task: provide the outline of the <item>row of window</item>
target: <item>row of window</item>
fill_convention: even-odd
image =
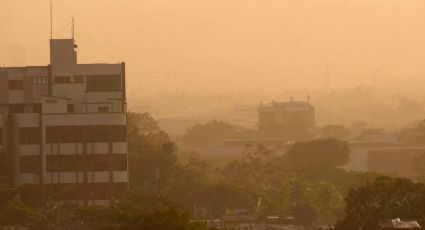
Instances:
[[[119,75],[89,75],[85,78],[87,78],[87,90],[88,92],[95,91],[95,92],[102,91],[120,91],[122,86],[121,85],[121,76]]]
[[[37,76],[32,78],[33,80],[33,85],[47,85],[48,83],[48,77],[46,76]]]
[[[47,184],[43,185],[43,194],[50,199],[55,200],[65,201],[84,200],[109,200],[112,196],[116,197],[119,196],[127,191],[127,183],[99,183],[91,184],[93,183],[83,184],[79,183],[77,184],[73,184]],[[20,198],[21,197],[22,201],[27,204],[40,204],[40,196],[36,194],[41,194],[42,192],[41,186],[35,185],[29,186],[23,186]]]
[[[54,83],[71,83],[71,77],[69,76],[55,76],[54,79]],[[84,75],[75,75],[74,77],[74,81],[72,82],[77,83],[84,83],[85,81]]]
[[[56,126],[46,127],[46,143],[81,143],[106,142],[126,142],[126,125],[91,125],[89,126]]]
[[[90,92],[91,91],[99,92],[100,91],[121,91],[122,86],[121,79],[121,75],[87,75],[87,86],[86,90]],[[24,80],[9,80],[9,85],[8,90],[24,90]],[[44,76],[34,76],[32,80],[33,85],[48,85],[48,77]],[[71,76],[54,76],[54,83],[58,84],[65,83],[71,83]],[[85,75],[74,75],[74,83],[85,83]]]
[[[127,170],[127,155],[123,154],[101,155],[93,155],[51,155],[47,156],[47,161],[46,166],[48,172],[66,172],[89,171],[106,171],[110,170],[117,171],[123,171]]]
[[[36,113],[41,113],[41,109],[42,107],[40,103],[37,103],[35,104],[30,105],[26,104],[10,104],[9,107],[9,112],[12,113],[25,113],[23,112],[31,113],[29,112]]]
[[[126,126],[122,125],[94,125],[92,126],[56,126],[46,127],[46,143],[83,143],[106,142],[126,142]],[[19,133],[19,144],[39,144],[41,135],[39,127],[27,127],[25,128],[20,128]]]
[[[9,107],[9,112],[12,113],[41,113],[42,107],[40,103],[36,103],[36,104],[10,104]],[[101,113],[106,113],[111,112],[110,107],[108,106],[99,106],[98,108],[98,112]],[[72,113],[75,111],[74,108],[74,104],[67,104],[67,111],[68,113]]]
[[[9,83],[8,88],[10,90],[23,90],[24,88],[24,81],[22,80],[9,80],[8,85]],[[48,77],[46,76],[35,76],[37,77],[32,77],[32,84],[35,85],[47,85],[48,83]]]
[[[127,155],[123,154],[114,154],[112,155],[48,155],[46,159],[46,166],[47,172],[72,172],[95,171],[127,171]],[[21,156],[19,159],[19,171],[22,173],[39,173],[41,168],[41,160],[40,156]]]
[[[24,87],[23,80],[9,80],[8,85],[8,89],[11,90],[23,90]]]

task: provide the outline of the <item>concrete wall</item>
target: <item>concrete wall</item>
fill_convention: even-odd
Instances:
[[[68,100],[64,98],[44,97],[43,95],[42,100],[42,112],[45,113],[67,113],[67,104]]]

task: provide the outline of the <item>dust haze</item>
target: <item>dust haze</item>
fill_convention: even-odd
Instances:
[[[410,95],[412,91],[423,92],[425,68],[425,36],[422,29],[425,25],[424,2],[419,0],[405,1],[400,0],[344,1],[329,0],[319,1],[268,0],[200,1],[189,0],[177,1],[168,0],[148,1],[78,1],[56,0],[54,4],[54,38],[69,37],[71,18],[75,18],[76,23],[75,34],[80,48],[79,61],[117,62],[124,60],[133,64],[128,67],[128,97],[143,105],[148,105],[165,116],[175,116],[166,104],[173,104],[167,94],[179,95],[182,99],[193,93],[203,96],[229,94],[242,94],[235,103],[258,104],[260,100],[280,99],[278,95],[291,90],[305,90],[299,97],[304,97],[310,93],[314,99],[324,92],[340,89],[351,89],[361,86],[373,87],[375,94],[379,94],[379,100],[374,102],[375,98],[368,98],[374,103],[396,104],[403,96],[422,101],[424,95]],[[5,66],[28,65],[39,65],[48,61],[49,15],[49,1],[12,1],[2,0],[0,28],[3,34],[0,38],[0,64]],[[198,110],[210,114],[209,106],[196,105]],[[350,104],[354,98],[343,102]],[[222,102],[217,101],[218,108]]]
[[[403,202],[422,203],[425,196],[425,123],[425,0],[118,0],[52,0],[52,24],[50,24],[50,0],[0,0],[0,77],[8,78],[7,98],[13,100],[29,87],[39,87],[49,93],[49,100],[62,102],[61,113],[102,113],[104,117],[118,111],[123,121],[118,128],[107,124],[97,125],[98,131],[81,125],[70,132],[79,140],[79,133],[88,133],[84,140],[110,141],[109,137],[98,134],[110,130],[126,149],[120,165],[127,196],[114,206],[112,196],[101,198],[114,208],[107,211],[121,218],[100,219],[99,223],[109,226],[147,229],[141,219],[136,226],[119,214],[155,215],[170,207],[168,201],[176,202],[188,216],[181,222],[210,224],[217,220],[224,227],[235,216],[241,217],[240,226],[266,224],[293,225],[307,230],[332,229],[374,229],[378,226],[412,219],[425,226],[425,209],[405,206]],[[44,113],[44,102],[23,103],[0,104],[0,109],[13,113]],[[62,54],[72,60],[62,73],[48,65],[52,48],[60,60]],[[42,142],[38,128],[27,132],[29,142]],[[48,218],[30,225],[63,226],[62,222],[54,223]],[[83,63],[115,63],[111,65],[81,65],[81,73],[67,73]],[[98,229],[98,225],[91,220],[77,220],[76,225],[88,223],[96,227],[80,229]],[[68,128],[60,126],[52,136],[66,135]],[[0,133],[7,139],[12,132],[0,125]],[[367,198],[358,195],[361,189],[372,189]],[[105,91],[123,92],[112,98],[105,97]],[[63,209],[74,216],[82,210]],[[106,214],[93,209],[89,211],[98,217]],[[389,212],[386,200],[398,208]],[[51,25],[53,29],[53,46],[49,44]],[[78,57],[74,60],[74,45],[78,45]],[[31,98],[34,91],[27,92],[22,98]],[[60,138],[53,138],[56,144],[66,143]],[[64,98],[67,92],[78,100]],[[111,170],[108,175],[112,184],[114,175]],[[405,188],[405,193],[394,192],[399,188]],[[75,40],[69,39],[73,27]],[[97,124],[97,115],[93,115],[92,122]],[[198,229],[222,229],[216,226]],[[114,147],[112,141],[108,148],[112,151]],[[91,201],[85,196],[85,206]],[[33,79],[24,83],[25,76]],[[36,210],[49,213],[48,209]],[[373,213],[362,212],[374,209]]]

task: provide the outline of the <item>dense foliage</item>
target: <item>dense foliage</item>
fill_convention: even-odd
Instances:
[[[186,145],[198,147],[203,147],[207,146],[211,144],[215,144],[221,140],[239,138],[244,138],[251,137],[257,135],[255,131],[244,128],[222,121],[213,120],[204,124],[197,124],[188,129],[185,133],[182,138],[184,144]]]
[[[345,218],[338,222],[336,228],[343,230],[368,230],[377,229],[377,224],[379,219],[392,219],[396,218],[407,219],[422,219],[425,215],[425,185],[421,183],[417,183],[413,182],[408,179],[398,178],[394,179],[385,177],[380,177],[362,187],[350,191],[346,199]]]
[[[247,147],[245,153],[240,158],[215,169],[203,159],[178,160],[179,150],[164,131],[159,128],[155,120],[148,114],[128,113],[129,164],[130,176],[130,191],[110,208],[98,207],[80,207],[67,204],[60,204],[52,201],[42,209],[30,208],[14,201],[18,191],[5,185],[0,187],[0,208],[5,217],[0,216],[1,225],[21,225],[33,229],[109,229],[113,230],[130,229],[184,229],[192,230],[207,229],[204,225],[190,223],[195,206],[211,206],[211,218],[220,218],[226,208],[245,208],[251,212],[260,215],[295,216],[298,222],[308,228],[319,222],[331,223],[343,217],[344,203],[343,199],[351,188],[359,188],[377,176],[372,173],[348,172],[339,167],[348,161],[349,148],[346,142],[333,139],[322,139],[294,144],[284,155],[276,155],[262,145]],[[351,189],[347,208],[355,206],[352,202],[356,197]],[[350,215],[348,215],[341,224],[350,220]]]

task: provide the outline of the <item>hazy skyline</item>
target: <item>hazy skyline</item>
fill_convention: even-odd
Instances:
[[[71,19],[74,15],[76,23],[75,36],[78,46],[79,63],[125,61],[127,65],[129,97],[136,98],[142,93],[153,93],[163,91],[195,91],[218,92],[225,90],[288,90],[292,88],[323,89],[327,87],[344,87],[362,84],[383,84],[389,81],[414,79],[420,81],[425,72],[425,2],[420,0],[233,0],[180,0],[123,0],[119,1],[93,0],[89,1],[75,0],[54,0],[54,38],[70,37]],[[43,65],[48,63],[48,40],[50,36],[49,11],[50,0],[25,1],[0,0],[0,65]]]

